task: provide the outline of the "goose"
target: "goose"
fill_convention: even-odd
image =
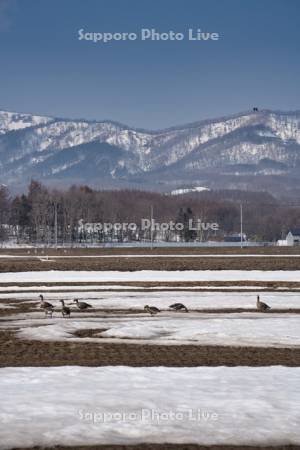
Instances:
[[[260,298],[258,294],[257,299],[256,305],[257,309],[258,310],[264,312],[269,310],[270,308],[270,306],[265,303],[260,301]]]
[[[144,306],[144,310],[152,315],[154,315],[158,313],[159,311],[160,313],[160,309],[156,308],[158,307],[146,305]]]
[[[175,303],[171,305],[170,304],[169,308],[176,311],[183,310],[185,310],[185,312],[189,312],[187,308],[184,304],[180,303]]]
[[[61,308],[62,316],[64,317],[66,316],[70,318],[71,313],[71,309],[69,307],[65,306],[64,301],[65,300],[60,300],[60,301],[62,305],[62,310]]]
[[[78,298],[77,300],[76,298],[73,303],[76,303],[77,307],[81,310],[86,310],[84,309],[92,308],[92,305],[89,304],[85,302],[79,302]]]
[[[45,316],[49,315],[52,319],[53,312],[54,310],[54,306],[50,303],[45,301],[43,295],[39,295],[40,300],[41,304],[40,303],[40,308],[44,309],[45,313]]]

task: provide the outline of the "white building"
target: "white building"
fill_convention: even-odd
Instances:
[[[291,246],[300,245],[300,228],[295,228],[297,229],[291,229],[288,233],[286,237],[286,244],[287,246]]]
[[[277,240],[277,245],[280,246],[287,246],[288,245],[287,240]]]

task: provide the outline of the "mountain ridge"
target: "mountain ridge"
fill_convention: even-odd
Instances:
[[[75,122],[98,123],[111,123],[119,126],[123,128],[130,129],[141,132],[156,133],[177,130],[184,128],[193,128],[202,124],[223,121],[233,118],[239,117],[253,112],[253,110],[246,110],[215,117],[211,117],[181,124],[173,125],[167,127],[154,129],[130,125],[123,122],[108,118],[104,119],[96,119],[76,118],[51,115],[52,114],[40,114],[29,112],[12,111],[8,109],[0,107],[0,113],[6,113],[26,116],[45,117],[52,121]],[[272,113],[284,115],[296,115],[300,114],[300,109],[294,110],[285,110],[277,109],[275,110],[266,108],[258,110],[257,114],[268,113]]]
[[[33,177],[42,179],[49,184],[54,184],[58,181],[66,186],[77,182],[88,183],[96,187],[126,187],[170,191],[187,184],[204,186],[210,188],[225,189],[229,187],[251,189],[251,182],[244,177],[251,177],[257,189],[271,182],[270,191],[276,192],[276,187],[270,176],[280,175],[286,178],[286,190],[300,189],[300,182],[294,181],[300,169],[300,111],[275,111],[271,110],[247,111],[218,118],[208,119],[158,130],[149,130],[130,127],[115,121],[105,120],[99,121],[93,120],[69,119],[0,110],[0,181],[6,184],[20,186],[25,184]],[[231,172],[232,181],[227,179]]]

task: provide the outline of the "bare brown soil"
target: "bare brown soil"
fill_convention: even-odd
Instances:
[[[11,308],[0,308],[0,322],[2,321],[1,317],[3,317],[17,314],[18,313],[27,313],[35,311],[34,306],[32,303],[20,302],[16,303],[16,302],[17,301],[8,299],[9,300],[0,300],[1,304],[14,306]]]
[[[127,287],[128,289],[121,288],[122,292],[128,290],[132,287],[141,289],[148,288],[148,289],[161,287],[174,290],[179,287],[184,288],[186,287],[201,288],[201,291],[208,287],[210,292],[215,288],[227,287],[226,292],[232,290],[239,290],[243,291],[242,287],[249,286],[249,281],[188,281],[174,281],[168,282],[150,281],[139,281],[129,282],[118,281],[116,285]],[[11,287],[12,289],[6,291],[7,294],[12,293],[20,293],[22,290],[15,291],[13,288],[17,285],[19,287],[29,287],[32,289],[25,292],[36,292],[39,286],[54,286],[58,288],[54,291],[61,292],[67,292],[67,290],[62,291],[61,286],[70,286],[70,291],[74,291],[79,286],[85,286],[87,291],[93,286],[92,290],[95,291],[98,289],[105,290],[105,288],[110,291],[120,291],[120,289],[113,287],[112,289],[112,282],[102,282],[100,278],[98,282],[73,282],[69,283],[61,282],[39,282],[5,283],[1,283],[1,273],[0,276],[0,287]],[[280,288],[288,290],[295,289],[300,289],[300,279],[299,282],[279,281],[250,281],[252,287],[262,287],[269,290]],[[133,289],[136,293],[138,289]]]
[[[0,272],[13,271],[46,270],[127,270],[131,271],[152,269],[161,270],[216,270],[233,269],[250,270],[254,269],[263,270],[300,270],[300,258],[280,258],[280,255],[300,255],[300,247],[275,247],[263,247],[235,248],[231,247],[215,248],[182,247],[170,248],[124,248],[87,248],[53,249],[0,249]],[[55,256],[95,256],[136,255],[146,255],[145,258],[131,258],[79,259],[60,259],[55,261]],[[279,258],[226,258],[226,255],[265,255],[276,254]],[[1,255],[10,255],[31,257],[28,259],[1,259]],[[199,255],[199,258],[176,258],[176,255]],[[153,258],[153,255],[174,255],[174,258]],[[205,258],[201,259],[201,255],[209,255],[207,254],[221,255],[217,258]],[[39,257],[45,258],[46,254],[51,258],[47,261],[39,261]],[[147,255],[152,257],[147,259]]]
[[[191,367],[200,366],[264,366],[275,365],[300,366],[300,348],[272,348],[246,347],[178,345],[167,346],[161,345],[120,344],[83,342],[58,342],[30,341],[18,339],[13,331],[0,331],[0,367],[13,366],[52,366],[73,365],[92,366],[123,365],[136,367],[145,366]],[[82,337],[91,336],[100,330],[86,331]]]
[[[89,337],[93,337],[99,333],[106,331],[106,329],[83,329],[79,330],[77,330],[72,334],[76,337],[83,338]]]
[[[246,247],[241,249],[240,247],[155,247],[151,249],[148,247],[129,247],[109,248],[104,246],[97,248],[57,248],[59,249],[43,248],[6,249],[4,248],[0,249],[0,254],[4,255],[43,256],[47,255],[51,256],[60,255],[76,256],[89,255],[96,255],[141,254],[147,254],[151,255],[156,254],[160,255],[165,254],[220,254],[286,254],[300,254],[300,246],[288,247],[280,247],[276,246],[266,247]]]
[[[84,259],[76,258],[42,261],[38,259],[0,259],[0,272],[38,271],[53,270],[67,270],[106,271],[114,270],[121,271],[152,270],[175,270],[179,271],[192,270],[300,270],[300,258],[257,258],[253,257],[245,258],[226,258],[226,256],[218,258],[201,258],[201,254],[198,258],[162,258],[126,258]]]
[[[164,443],[162,444],[149,444],[127,445],[107,445],[85,446],[76,446],[68,447],[64,446],[46,447],[18,448],[12,450],[299,450],[300,446],[296,445],[278,446],[271,447],[244,446],[219,445],[215,446],[205,446],[193,444],[172,444]]]

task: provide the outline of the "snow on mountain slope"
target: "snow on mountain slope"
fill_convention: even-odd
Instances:
[[[80,166],[81,180],[97,181],[97,171],[106,173],[106,178],[111,178],[112,183],[124,182],[128,183],[149,184],[159,181],[174,185],[189,182],[191,176],[197,182],[211,187],[210,178],[211,172],[228,173],[240,173],[239,165],[249,165],[247,170],[254,175],[258,173],[275,173],[288,174],[300,165],[300,112],[287,113],[270,111],[248,112],[214,120],[207,120],[159,131],[149,131],[133,129],[121,124],[108,121],[96,122],[80,120],[69,120],[0,111],[0,175],[2,180],[11,184],[34,176],[51,182],[58,173],[67,182],[76,181],[76,171],[69,169]],[[269,165],[261,170],[257,166],[267,158]]]
[[[10,131],[16,130],[43,124],[49,123],[52,119],[48,117],[38,116],[27,114],[22,114],[4,111],[0,111],[0,134],[4,134]]]
[[[295,115],[277,114],[272,113],[267,116],[266,125],[270,127],[270,128],[280,139],[285,140],[290,140],[288,139],[295,140],[300,145],[300,114]]]
[[[170,194],[174,196],[175,195],[180,195],[192,192],[198,192],[209,191],[209,189],[205,187],[201,187],[197,186],[196,187],[190,188],[181,188],[174,190],[172,190]]]

